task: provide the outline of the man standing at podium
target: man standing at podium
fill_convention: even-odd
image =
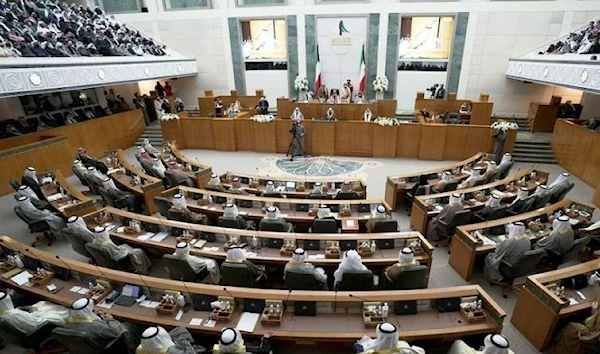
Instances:
[[[350,79],[347,79],[346,84],[347,87],[350,95],[350,102],[353,102],[354,94],[354,88],[353,84],[352,84]]]

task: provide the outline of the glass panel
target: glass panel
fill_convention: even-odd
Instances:
[[[255,20],[241,21],[242,43],[243,56],[246,61],[270,59],[287,60],[287,32],[286,21],[282,19],[276,20]]]
[[[285,0],[237,0],[237,5],[240,6],[248,6],[267,5],[280,5],[285,4]]]
[[[209,0],[164,0],[165,8],[168,9],[174,9],[195,8],[209,8],[210,4]]]
[[[140,12],[139,0],[100,0],[100,1],[105,12],[110,13],[117,13],[136,12]]]
[[[454,29],[454,17],[403,17],[401,24],[401,29],[398,54],[400,59],[408,59],[412,58],[427,59],[448,59],[451,47]]]

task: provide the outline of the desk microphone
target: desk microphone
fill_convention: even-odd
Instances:
[[[372,301],[362,297],[360,297],[350,293],[350,294],[347,295],[352,298],[356,298],[363,301],[363,302],[367,302]]]
[[[290,296],[292,292],[292,291],[290,288],[288,294],[284,303],[284,306],[287,306],[288,301]]]
[[[333,313],[337,312],[336,311],[337,303],[337,291],[338,293],[337,288],[334,292],[334,298]]]
[[[235,299],[235,297],[230,293],[226,287],[223,287],[223,289],[230,297]]]

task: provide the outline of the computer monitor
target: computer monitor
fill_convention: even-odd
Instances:
[[[296,188],[296,182],[291,181],[287,181],[289,182],[286,182],[286,190],[289,191],[294,191]]]

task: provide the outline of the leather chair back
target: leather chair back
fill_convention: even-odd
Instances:
[[[68,353],[73,354],[91,354],[114,353],[129,353],[122,333],[118,338],[108,343],[104,348],[94,348],[87,342],[85,333],[76,329],[71,329],[58,327],[52,330],[52,337],[63,346],[67,349]]]
[[[31,349],[37,352],[41,350],[44,342],[52,336],[52,330],[58,326],[50,322],[46,321],[38,325],[35,329],[28,333],[24,333],[5,320],[0,317],[0,333],[6,344],[11,343],[27,349]]]
[[[373,273],[369,270],[362,270],[358,271],[347,271],[343,273],[342,279],[336,286],[336,291],[369,291],[373,290]]]
[[[248,268],[246,264],[240,263],[235,263],[224,261],[220,267],[221,277],[221,284],[228,286],[251,287],[256,287],[256,282],[253,276]]]
[[[32,233],[49,231],[50,229],[49,225],[46,220],[41,220],[37,221],[31,220],[22,212],[21,207],[17,205],[13,209],[14,213],[23,221],[27,224],[29,229]]]
[[[90,254],[85,246],[86,242],[80,238],[77,234],[70,229],[66,228],[63,228],[62,233],[71,245],[74,251],[83,256],[90,258],[93,256]]]
[[[560,190],[555,194],[553,194],[550,200],[550,203],[553,204],[558,202],[565,198],[565,197],[574,187],[574,183],[570,182],[572,183],[566,188],[562,190]]]
[[[196,273],[186,260],[177,257],[173,255],[166,254],[161,258],[165,263],[166,268],[170,279],[175,280],[190,282],[200,282],[206,276],[207,272],[206,267],[198,273]]]
[[[218,224],[220,227],[238,229],[243,229],[237,219],[228,217],[220,216],[218,219]]]
[[[271,193],[264,192],[262,195],[262,197],[271,198],[283,198],[282,194],[278,192],[269,192]]]
[[[448,183],[445,185],[444,186],[440,192],[440,193],[445,192],[452,191],[456,190],[458,186],[458,182],[454,181],[449,183]]]
[[[164,217],[168,217],[168,212],[171,206],[169,202],[166,198],[158,196],[156,196],[153,198],[155,205],[156,205],[158,209],[160,214]]]
[[[14,190],[17,191],[19,190],[20,184],[16,179],[12,178],[9,181],[9,183]]]
[[[183,211],[173,209],[169,209],[167,219],[171,220],[190,223],[191,221]]]
[[[118,265],[110,256],[106,250],[99,245],[94,243],[89,242],[85,244],[87,250],[95,261],[97,265],[103,267],[111,269],[118,269]]]
[[[545,207],[549,202],[552,196],[552,194],[551,193],[547,193],[544,197],[541,197],[537,196],[535,201],[533,205],[531,210],[537,210],[537,209]]]
[[[510,264],[506,261],[502,261],[499,268],[500,273],[509,280],[513,280],[517,278],[533,274],[537,271],[539,262],[546,256],[546,251],[543,249],[533,249],[535,250],[526,251],[521,259],[514,265]]]
[[[313,233],[336,233],[338,232],[337,221],[334,219],[315,219],[312,224],[311,231]]]
[[[500,205],[493,210],[488,219],[489,220],[495,220],[500,219],[505,217],[507,212],[508,206],[509,205]]]
[[[259,230],[262,231],[281,232],[285,232],[289,231],[286,228],[287,225],[279,220],[267,219],[262,219],[259,224]]]
[[[323,290],[323,284],[318,281],[317,280],[312,273],[303,272],[299,270],[293,269],[288,269],[285,275],[285,279],[286,285],[289,290]]]
[[[566,263],[578,259],[579,253],[581,253],[590,241],[590,237],[580,237],[582,238],[575,239],[575,240],[570,250],[563,256],[562,263]]]
[[[351,191],[341,191],[337,193],[334,199],[339,200],[356,200],[360,199],[360,197],[357,192]]]
[[[381,220],[376,222],[373,228],[372,232],[375,233],[396,232],[398,231],[398,224],[397,220],[391,219],[384,219],[386,220]]]
[[[420,266],[411,267],[399,273],[395,279],[391,279],[392,285],[392,289],[395,290],[423,289],[427,287],[428,279],[428,270],[427,266],[419,265]]]

